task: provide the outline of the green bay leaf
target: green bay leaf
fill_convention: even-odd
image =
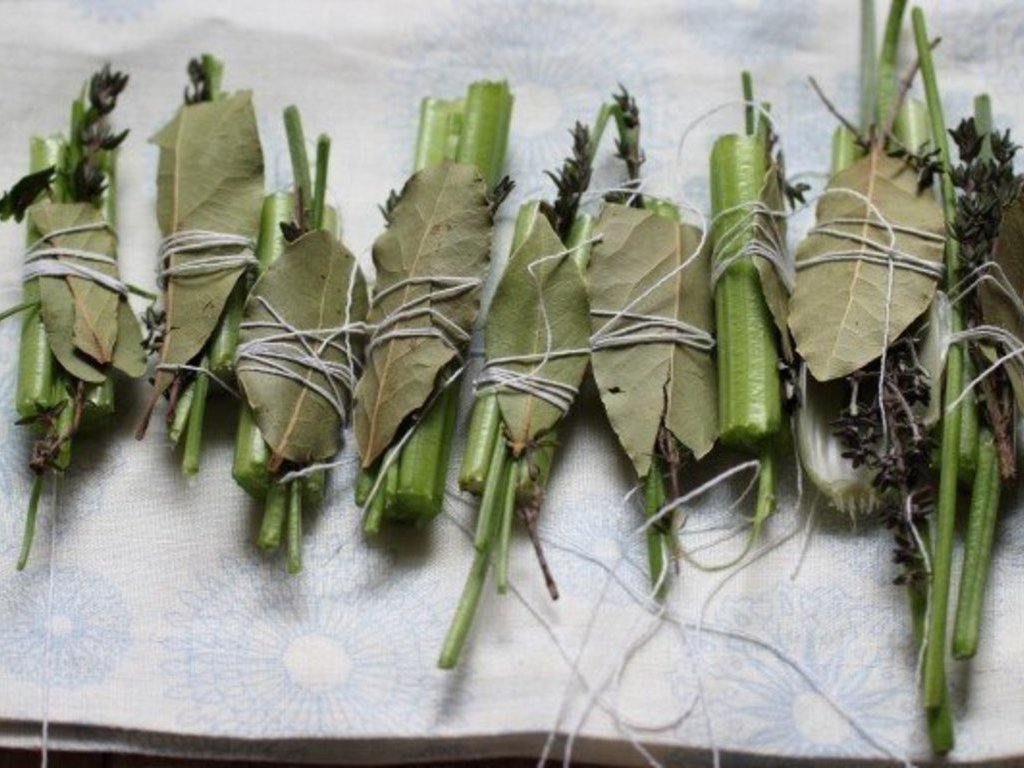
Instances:
[[[680,344],[657,342],[599,349],[592,353],[592,365],[600,396],[615,433],[641,478],[648,474],[660,429],[664,426],[699,459],[711,449],[717,436],[717,388],[715,366],[710,353]],[[649,290],[696,252],[701,238],[699,229],[647,211],[619,205],[606,205],[595,228],[604,238],[592,250],[588,278],[592,309],[592,332],[623,328],[621,318],[611,327],[602,312],[618,312]],[[633,313],[682,321],[712,333],[714,320],[710,274],[710,248],[705,247],[686,267],[661,284],[629,309]]]
[[[119,306],[127,304],[127,300],[115,291],[87,278],[70,276],[39,277],[41,312],[49,345],[58,362],[72,375],[86,382],[97,383],[106,379],[106,367],[114,361],[120,331]],[[32,224],[52,247],[86,251],[108,256],[116,256],[116,241],[112,232],[106,228],[48,237],[50,233],[72,227],[102,223],[102,215],[94,206],[83,203],[64,204],[49,203],[33,207],[30,214]],[[61,254],[59,261],[78,265],[117,278],[117,265]],[[137,333],[139,327],[132,318]]]
[[[391,290],[371,307],[368,320],[377,325],[398,307],[429,295],[434,289],[424,281],[389,290],[407,279],[421,280],[432,277],[484,279],[489,256],[493,216],[484,181],[474,165],[447,162],[419,171],[407,181],[391,214],[390,227],[374,242],[373,258],[377,273],[376,294]],[[417,335],[387,340],[370,351],[355,394],[354,427],[363,466],[370,466],[397,434],[404,422],[426,404],[442,371],[469,346],[458,343],[458,351],[435,336]],[[453,297],[430,300],[426,306],[469,334],[479,311],[481,288],[475,287]],[[444,329],[444,324],[426,312],[404,320],[394,326],[397,330]]]
[[[256,239],[263,196],[263,158],[250,91],[241,91],[223,99],[182,106],[173,119],[150,140],[160,149],[157,185],[157,216],[163,236],[190,230],[202,230]],[[214,330],[232,290],[245,271],[243,266],[210,274],[171,276],[164,291],[166,327],[159,363],[170,366],[186,364],[199,353]],[[234,247],[178,254],[172,257],[171,266],[238,249]],[[158,371],[155,384],[156,393],[163,391],[173,378],[173,372]]]
[[[800,261],[842,252],[867,253],[873,249],[887,250],[890,235],[877,216],[895,228],[895,247],[902,252],[925,261],[942,264],[944,222],[940,206],[930,194],[917,194],[915,175],[904,162],[874,151],[835,176],[827,187],[832,193],[821,196],[815,212],[819,226],[827,222],[834,233],[812,232],[800,245],[796,253],[797,273],[796,287],[790,299],[789,323],[798,351],[817,380],[824,381],[848,375],[880,357],[886,341],[891,342],[928,309],[937,287],[937,278],[898,267],[892,269],[891,301],[889,295],[890,267],[854,258],[816,264],[800,271]],[[933,238],[924,238],[914,231],[929,233]]]
[[[354,257],[331,233],[321,230],[308,233],[288,245],[255,284],[245,305],[244,322],[273,322],[274,317],[262,302],[266,302],[291,326],[306,333],[338,328],[365,320],[368,306],[367,287]],[[300,464],[328,460],[339,451],[343,423],[337,411],[312,386],[331,392],[332,385],[324,373],[292,361],[280,361],[307,383],[253,369],[251,361],[238,362],[237,374],[239,383],[271,452],[276,456]],[[361,356],[362,340],[358,335],[338,335],[330,344],[319,346],[311,342],[319,357],[329,363],[347,363],[349,348],[356,359]],[[240,344],[281,333],[279,328],[243,328],[240,334]],[[297,353],[304,350],[298,342],[290,341],[286,345]],[[347,408],[349,398],[342,397]]]
[[[485,328],[485,352],[488,360],[510,357],[528,357],[529,361],[504,363],[501,367],[515,374],[529,374],[576,388],[580,386],[588,364],[588,352],[562,357],[558,353],[573,350],[587,350],[589,346],[589,304],[586,286],[579,268],[570,254],[544,261],[539,260],[564,251],[565,247],[545,216],[537,215],[524,242],[510,255],[489,308]],[[511,449],[516,456],[555,426],[564,413],[557,407],[536,395],[502,389],[497,397]]]

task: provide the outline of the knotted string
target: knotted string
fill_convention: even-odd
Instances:
[[[254,255],[255,245],[251,239],[244,236],[205,230],[182,230],[169,235],[161,242],[158,252],[158,285],[162,288],[166,287],[168,279],[178,277],[198,277],[243,268],[257,267],[259,263]],[[172,257],[176,255],[217,250],[234,247],[234,252],[213,254],[194,258],[172,265]]]
[[[715,338],[706,330],[677,318],[649,314],[637,311],[638,306],[666,283],[678,276],[702,253],[707,241],[706,220],[696,207],[683,203],[679,206],[691,212],[700,220],[700,240],[692,252],[684,257],[681,262],[618,310],[591,309],[591,316],[608,319],[590,337],[591,351],[651,343],[667,343],[678,344],[704,352],[710,352],[715,346]]]
[[[376,307],[387,297],[398,291],[417,285],[428,286],[428,291],[412,298],[407,298],[395,308],[389,311],[379,323],[370,327],[372,331],[367,346],[367,354],[383,344],[398,338],[436,338],[456,353],[461,360],[464,356],[464,348],[472,335],[444,313],[433,306],[433,302],[453,299],[479,288],[483,284],[481,279],[474,277],[427,275],[403,279],[374,294],[370,305]],[[397,324],[425,316],[434,322],[427,326],[408,328],[396,328]]]
[[[534,259],[527,266],[527,271],[534,283],[537,294],[537,305],[545,332],[545,346],[541,353],[505,356],[488,359],[475,383],[476,395],[498,392],[515,392],[536,397],[548,403],[565,415],[578,393],[578,387],[543,376],[540,372],[550,360],[582,356],[590,354],[590,347],[554,350],[553,332],[543,294],[544,290],[537,269],[549,261],[561,261],[582,248],[600,241],[601,235],[597,234],[571,247]],[[507,365],[535,363],[529,370],[519,371],[511,370]]]
[[[21,281],[26,282],[42,277],[74,277],[93,282],[124,297],[129,293],[129,287],[116,277],[80,263],[62,260],[67,257],[117,267],[117,259],[107,254],[85,249],[55,246],[51,244],[52,238],[82,233],[105,230],[115,234],[107,221],[98,221],[76,225],[56,229],[34,241],[25,252]]]

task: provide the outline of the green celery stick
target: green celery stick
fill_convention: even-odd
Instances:
[[[473,404],[467,434],[467,440],[461,465],[459,482],[461,489],[477,494],[482,494],[487,477],[494,446],[499,439],[500,421],[500,411],[497,398],[494,394],[485,394],[477,397]]]
[[[953,656],[960,659],[972,658],[977,650],[979,639],[985,589],[991,556],[1000,497],[1001,484],[995,445],[991,434],[986,430],[979,439],[977,471],[975,475],[968,520],[965,549],[953,636]]]
[[[497,522],[498,548],[498,558],[496,568],[496,585],[498,594],[505,594],[507,590],[512,526],[517,504],[515,477],[525,469],[527,463],[524,457],[520,457],[515,464],[509,465],[503,473],[505,479],[500,500],[501,504],[499,518]]]
[[[288,492],[287,527],[287,569],[289,574],[295,575],[301,570],[302,502],[302,485],[300,481],[294,480],[287,484]]]
[[[722,442],[728,446],[752,450],[779,430],[781,423],[781,396],[774,326],[762,293],[759,277],[751,256],[732,263],[720,278],[715,289],[716,326],[718,330],[717,360],[719,387],[719,418]],[[718,260],[731,257],[747,245],[756,232],[742,222],[750,219],[749,205],[760,202],[766,173],[767,151],[763,141],[757,136],[726,135],[715,142],[711,160],[711,191],[714,220],[713,235],[716,241],[728,236],[731,244],[725,251],[715,253]],[[748,230],[739,236],[734,235],[737,229]]]
[[[460,380],[448,384],[451,393],[443,393],[426,412],[416,425],[402,449],[399,461],[400,469],[394,517],[418,519],[434,517],[439,514],[451,449],[451,440],[445,438],[446,427],[455,417],[448,409],[457,409]],[[460,131],[455,161],[476,164],[491,189],[498,183],[503,168],[513,101],[507,83],[482,81],[469,85],[461,121],[449,121],[449,129],[455,123]],[[440,132],[421,129],[419,138],[426,141],[439,141]],[[417,159],[436,156],[437,152],[418,147],[416,154]]]
[[[666,550],[667,538],[664,532],[664,519],[649,526],[646,531],[650,579],[652,586],[660,585],[657,595],[658,599],[663,599],[667,586],[667,578],[662,575],[667,566],[667,554]],[[667,502],[661,460],[654,456],[651,469],[644,481],[645,507],[645,514],[648,519],[657,514]]]
[[[173,418],[168,428],[168,439],[172,445],[177,446],[186,428],[189,414],[191,410],[191,406],[195,385],[194,381],[186,385],[179,394],[176,403]]]
[[[478,511],[474,545],[477,550],[482,551],[490,545],[490,538],[494,527],[493,518],[499,514],[505,493],[501,482],[510,476],[505,467],[512,461],[504,439],[500,437],[493,446],[491,459],[489,463],[490,468]]]
[[[187,476],[193,476],[198,473],[201,460],[202,442],[206,403],[209,391],[210,377],[201,373],[196,376],[189,411],[185,434],[185,440],[182,458],[182,471]],[[202,368],[207,368],[208,360],[204,357],[201,364]]]
[[[264,513],[261,526],[257,540],[257,546],[267,551],[275,551],[280,545],[289,505],[289,496],[287,486],[277,483],[273,483],[268,487],[265,499]]]
[[[20,418],[31,418],[54,405],[54,378],[57,364],[50,351],[39,305],[40,296],[38,280],[31,280],[23,286],[23,301],[36,303],[36,307],[27,311],[23,314],[19,352],[19,371],[16,389],[16,408]],[[30,172],[37,172],[51,166],[62,168],[66,146],[61,139],[33,137],[30,144]],[[27,239],[29,246],[39,238],[39,232],[29,225]]]

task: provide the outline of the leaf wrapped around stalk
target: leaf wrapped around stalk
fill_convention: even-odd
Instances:
[[[375,331],[368,344],[366,368],[355,390],[354,425],[363,467],[370,467],[392,441],[404,423],[430,400],[439,376],[453,360],[463,357],[479,310],[481,286],[489,258],[493,212],[484,179],[473,165],[446,161],[418,172],[408,180],[389,214],[389,228],[374,243],[373,258],[377,273],[377,284],[368,319]]]
[[[246,303],[236,367],[239,383],[258,425],[276,461],[285,460],[301,465],[330,459],[340,448],[341,433],[349,406],[351,381],[364,344],[354,324],[360,324],[366,317],[368,302],[366,284],[353,255],[329,232],[321,230],[308,233],[288,245],[256,283]]]
[[[983,323],[1009,332],[1018,343],[1024,343],[1024,257],[1024,192],[1003,209],[999,232],[992,255],[995,268],[988,271],[988,279],[977,286]],[[1024,361],[1019,356],[1008,359],[1005,369],[1013,391],[1018,410],[1024,410]],[[1000,354],[990,347],[985,353],[994,361]],[[1013,349],[1006,349],[1004,353],[1011,353]]]
[[[99,273],[118,281],[117,263],[98,260],[89,256],[115,258],[116,238],[96,207],[87,203],[46,203],[32,208],[29,215],[33,226],[41,237],[40,248],[69,251],[49,258],[69,268],[87,270],[83,277],[71,274],[39,277],[41,313],[50,349],[63,368],[75,378],[91,383],[100,383],[106,380],[110,366],[132,377],[139,377],[146,369],[140,329],[125,295],[112,287],[88,276],[88,272]],[[73,229],[82,231],[51,235]]]
[[[588,362],[588,328],[589,306],[586,287],[578,265],[564,246],[545,216],[534,216],[529,234],[509,258],[489,309],[485,331],[485,349],[488,362],[484,377],[502,371],[503,377],[484,387],[496,391],[507,440],[516,458],[554,427],[565,413],[585,374]]]
[[[641,478],[649,473],[660,429],[664,426],[699,459],[711,449],[718,434],[716,369],[709,350],[679,342],[682,327],[691,326],[711,334],[714,322],[708,247],[695,255],[702,239],[699,229],[648,210],[610,204],[603,211],[596,228],[604,237],[592,250],[588,278],[592,305],[591,326],[596,341],[591,363],[599,393],[613,428]],[[621,346],[602,345],[597,339],[611,339],[618,335],[625,343]],[[661,335],[666,341],[648,341]],[[693,257],[684,269],[679,267]]]
[[[801,274],[790,300],[790,326],[799,352],[818,381],[827,381],[851,374],[880,357],[886,345],[896,340],[931,304],[941,272],[945,226],[940,207],[929,193],[918,193],[916,175],[905,162],[885,156],[877,149],[835,176],[816,206],[817,223],[796,252],[796,268]]]
[[[160,229],[165,237],[184,232],[213,233],[254,240],[258,231],[263,195],[263,158],[250,91],[242,91],[223,99],[182,106],[172,121],[151,139],[160,149],[158,176],[157,210]],[[188,364],[202,350],[214,330],[233,289],[245,272],[245,263],[228,267],[175,273],[167,277],[164,292],[166,327],[160,350],[154,397],[164,391],[174,378],[173,366]],[[190,250],[173,254],[161,268],[176,270],[192,262],[240,252],[238,245],[199,250]]]

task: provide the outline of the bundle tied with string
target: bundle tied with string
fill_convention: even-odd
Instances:
[[[545,215],[532,215],[528,209],[529,232],[509,258],[488,313],[485,334],[486,361],[475,384],[477,395],[496,394],[504,428],[504,437],[513,456],[517,458],[537,445],[556,425],[569,410],[581,384],[589,360],[588,329],[589,302],[582,274],[573,256],[575,251],[590,245],[596,237],[566,249]]]
[[[237,334],[237,325],[225,329],[223,318],[230,296],[247,288],[240,283],[257,263],[254,252],[263,198],[263,158],[250,91],[240,91],[216,100],[183,105],[172,120],[150,140],[160,149],[157,185],[157,215],[163,238],[158,255],[158,282],[163,292],[162,302],[165,315],[151,403],[168,388],[177,375],[203,365],[202,358],[215,334]],[[210,363],[214,374],[224,380],[230,373],[230,356]]]
[[[246,302],[235,361],[237,379],[271,453],[271,470],[277,469],[284,461],[294,468],[290,476],[324,467],[317,463],[329,462],[341,448],[341,433],[348,420],[352,390],[360,372],[368,306],[367,287],[354,256],[329,231],[319,230],[306,233],[291,243],[258,280]]]
[[[484,180],[473,165],[446,161],[418,172],[408,180],[389,215],[389,228],[374,242],[373,259],[377,272],[377,284],[370,303],[365,368],[356,386],[353,424],[363,467],[372,467],[385,450],[408,436],[407,426],[457,380],[466,362],[472,329],[479,311],[481,287],[489,256],[494,212]]]
[[[712,353],[715,345],[710,256],[707,240],[700,228],[651,211],[611,203],[605,206],[597,225],[604,238],[592,251],[588,280],[591,301],[590,326],[593,370],[600,396],[615,433],[641,479],[651,471],[659,434],[664,427],[698,459],[708,453],[717,439],[716,374]]]
[[[51,352],[64,369],[79,380],[90,383],[102,383],[112,367],[132,377],[140,376],[145,370],[141,331],[127,299],[129,288],[119,277],[116,256],[116,235],[94,205],[81,203],[67,204],[49,203],[32,208],[29,220],[40,236],[26,251],[22,275],[23,281],[39,280],[41,313]]]
[[[799,277],[790,300],[790,326],[798,350],[816,380],[825,381],[844,377],[883,357],[887,347],[928,310],[944,272],[942,262],[945,228],[941,210],[932,196],[918,192],[916,174],[904,162],[874,151],[835,176],[816,204],[816,222],[796,252],[796,267]]]

